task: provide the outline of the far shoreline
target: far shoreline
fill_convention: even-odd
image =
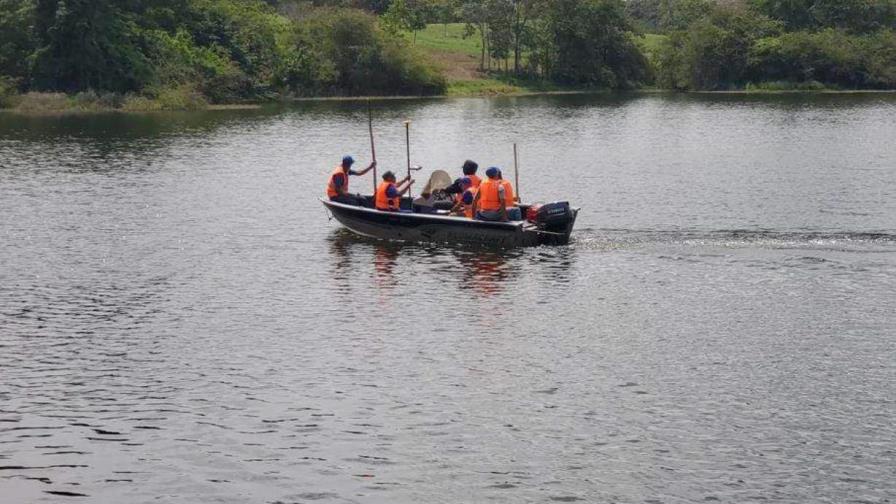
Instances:
[[[54,109],[39,109],[12,107],[0,108],[0,112],[22,116],[57,116],[103,114],[107,113],[140,114],[168,112],[193,112],[216,111],[258,110],[268,106],[286,105],[292,103],[323,102],[394,101],[462,99],[477,98],[481,99],[544,96],[604,95],[664,95],[687,96],[702,95],[715,96],[814,95],[887,95],[896,94],[896,89],[814,89],[810,90],[792,89],[751,89],[700,91],[687,91],[651,88],[624,90],[598,89],[538,90],[522,90],[511,92],[484,92],[430,95],[401,95],[379,96],[375,95],[341,96],[290,97],[267,101],[217,104],[211,104],[194,108],[153,109],[128,109],[109,107],[98,107],[87,109],[75,107]]]

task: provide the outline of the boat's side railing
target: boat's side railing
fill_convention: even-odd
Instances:
[[[526,223],[526,221],[493,221],[471,220],[464,217],[426,213],[388,212],[366,207],[346,204],[332,201],[320,197],[320,201],[326,206],[344,209],[349,211],[382,214],[387,214],[399,218],[424,219],[432,219],[441,221],[454,223],[467,221],[476,223],[478,225],[484,225],[488,226],[522,228]]]

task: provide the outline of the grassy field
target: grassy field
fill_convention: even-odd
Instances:
[[[464,38],[465,28],[465,23],[451,23],[447,24],[431,24],[416,33],[416,44],[420,47],[430,50],[458,53],[480,58],[481,53],[481,46],[478,32]]]
[[[440,66],[448,82],[447,96],[482,96],[505,95],[547,92],[569,91],[552,84],[530,79],[518,79],[480,70],[481,46],[478,32],[465,37],[465,25],[461,23],[429,24],[426,29],[416,32],[416,46],[426,52],[434,62]],[[409,40],[413,40],[412,35],[408,34]]]

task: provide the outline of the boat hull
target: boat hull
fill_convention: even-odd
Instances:
[[[364,236],[387,240],[418,242],[454,243],[481,246],[506,248],[545,245],[562,245],[568,243],[574,220],[570,222],[567,229],[551,232],[535,229],[520,222],[489,222],[472,220],[460,217],[412,213],[384,212],[368,208],[338,203],[322,199],[321,201],[337,221],[350,230]]]

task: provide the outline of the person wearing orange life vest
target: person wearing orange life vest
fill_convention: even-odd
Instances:
[[[471,160],[466,160],[462,166],[462,170],[465,177],[470,179],[473,188],[478,189],[481,183],[481,178],[476,175],[478,168],[478,164]]]
[[[478,189],[474,187],[472,181],[469,177],[460,178],[460,184],[463,191],[459,196],[454,206],[451,211],[452,215],[464,216],[471,219],[473,218],[473,203]]]
[[[517,207],[512,186],[509,181],[503,180],[500,169],[496,167],[491,167],[485,172],[488,178],[482,182],[475,196],[473,207],[473,212],[477,220],[496,221],[522,220],[521,210]]]
[[[481,182],[481,179],[475,174],[478,169],[478,164],[474,161],[470,160],[466,160],[462,166],[463,176],[455,180],[452,185],[445,189],[445,193],[453,198],[456,202],[460,200],[463,194],[466,189],[461,187],[461,180],[464,178],[469,178],[473,188],[478,189]]]
[[[388,171],[381,176],[383,180],[378,187],[375,194],[375,209],[383,211],[392,211],[396,212],[401,211],[400,206],[400,197],[406,193],[414,182],[409,176],[404,178],[401,182],[396,183],[396,178],[393,172]]]
[[[359,196],[348,193],[349,183],[350,176],[360,176],[365,174],[371,170],[377,165],[374,160],[366,169],[359,171],[355,171],[350,168],[355,161],[352,156],[347,155],[342,158],[342,162],[334,168],[328,180],[326,192],[329,199],[336,202],[354,205],[361,205],[364,199]]]

